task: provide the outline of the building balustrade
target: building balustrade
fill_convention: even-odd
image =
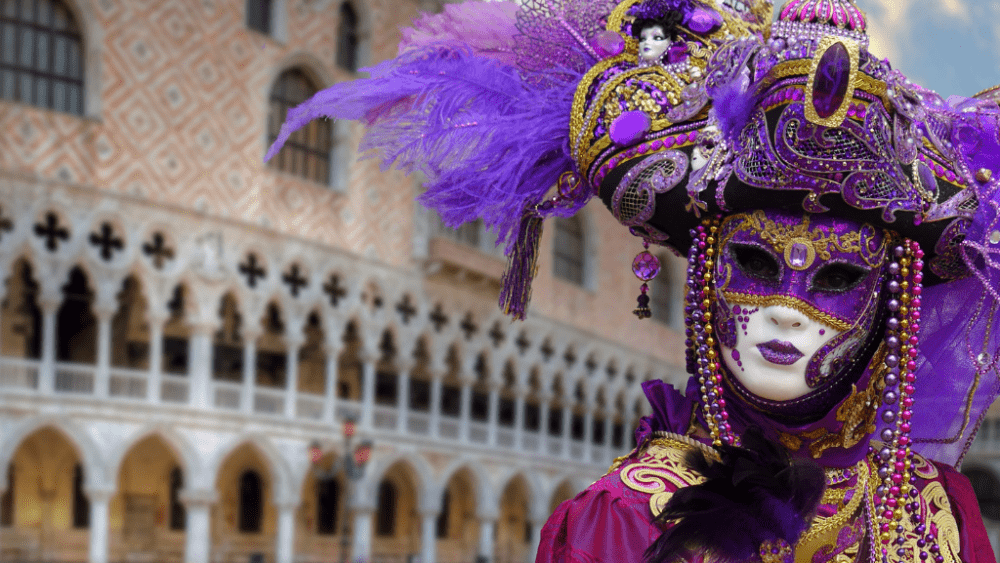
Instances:
[[[565,458],[604,466],[623,450],[611,446],[610,436],[603,436],[604,444],[593,443],[588,451],[585,442],[565,436],[553,435],[501,423],[468,419],[448,413],[408,409],[404,411],[393,405],[376,404],[371,406],[373,431],[442,441]],[[96,387],[98,369],[96,365],[54,361],[52,366],[56,397],[66,395],[91,397],[100,401],[197,406],[191,395],[192,382],[189,376],[132,369],[109,368],[108,391],[103,398]],[[285,407],[289,393],[285,387],[253,386],[251,414],[274,419],[281,418],[332,424],[348,414],[359,418],[365,409],[362,402],[299,391],[293,399],[294,411],[290,417]],[[0,356],[0,390],[13,394],[39,395],[39,381],[46,376],[42,360]],[[210,410],[240,413],[246,386],[240,381],[212,380],[207,385],[210,396],[206,406]],[[160,392],[151,393],[155,380]]]

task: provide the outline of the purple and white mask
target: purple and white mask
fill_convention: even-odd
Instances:
[[[887,257],[888,233],[847,219],[825,216],[760,210],[730,216],[721,224],[717,265],[718,306],[715,323],[725,366],[747,391],[765,400],[783,402],[806,396],[839,374],[844,373],[861,350],[875,322],[883,265]]]

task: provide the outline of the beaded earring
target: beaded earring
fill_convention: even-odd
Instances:
[[[706,219],[698,228],[691,231],[693,241],[688,257],[688,275],[685,311],[688,362],[699,381],[703,413],[714,445],[739,445],[738,440],[734,435],[726,412],[719,352],[714,335],[714,328],[712,324],[712,312],[716,299],[713,273],[715,264],[717,236],[720,220],[717,216]]]
[[[649,288],[648,283],[658,275],[661,269],[661,265],[659,259],[648,251],[649,245],[649,241],[644,239],[643,244],[645,250],[637,255],[634,260],[632,266],[633,273],[643,282],[640,289],[640,294],[637,299],[637,307],[633,312],[640,320],[649,318],[653,315],[649,306],[650,300],[648,293]]]
[[[910,438],[916,363],[920,325],[924,253],[917,242],[908,239],[893,249],[893,260],[888,267],[890,279],[887,285],[890,296],[886,306],[892,314],[887,321],[886,345],[887,349],[884,366],[882,402],[887,407],[881,414],[882,421],[888,426],[880,433],[884,444],[878,452],[879,466],[877,474],[882,483],[876,488],[875,508],[879,523],[879,536],[883,561],[888,560],[894,543],[896,547],[894,554],[901,559],[919,556],[920,562],[932,557],[936,563],[943,563],[934,528],[926,526],[919,511],[919,493],[916,484]],[[919,538],[917,545],[920,554],[907,554],[904,520],[908,515]]]

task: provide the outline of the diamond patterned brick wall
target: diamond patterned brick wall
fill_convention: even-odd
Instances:
[[[412,182],[397,174],[383,174],[371,163],[351,164],[349,185],[364,187],[337,194],[323,186],[271,170],[263,162],[268,97],[274,78],[292,62],[303,63],[310,74],[326,78],[320,87],[351,76],[335,66],[337,3],[330,0],[287,0],[287,43],[282,43],[245,27],[245,0],[139,0],[126,2],[78,0],[93,3],[81,13],[92,14],[103,33],[101,114],[84,120],[19,104],[0,103],[0,166],[8,170],[60,181],[85,184],[112,191],[192,208],[208,214],[270,226],[284,232],[396,264],[408,261]],[[415,8],[378,1],[366,3],[363,18],[373,42],[372,58],[391,57],[399,26],[412,19]]]

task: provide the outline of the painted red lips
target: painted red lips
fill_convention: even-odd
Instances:
[[[789,342],[785,341],[773,340],[768,342],[757,345],[757,347],[764,359],[769,362],[780,365],[792,365],[805,355]]]

